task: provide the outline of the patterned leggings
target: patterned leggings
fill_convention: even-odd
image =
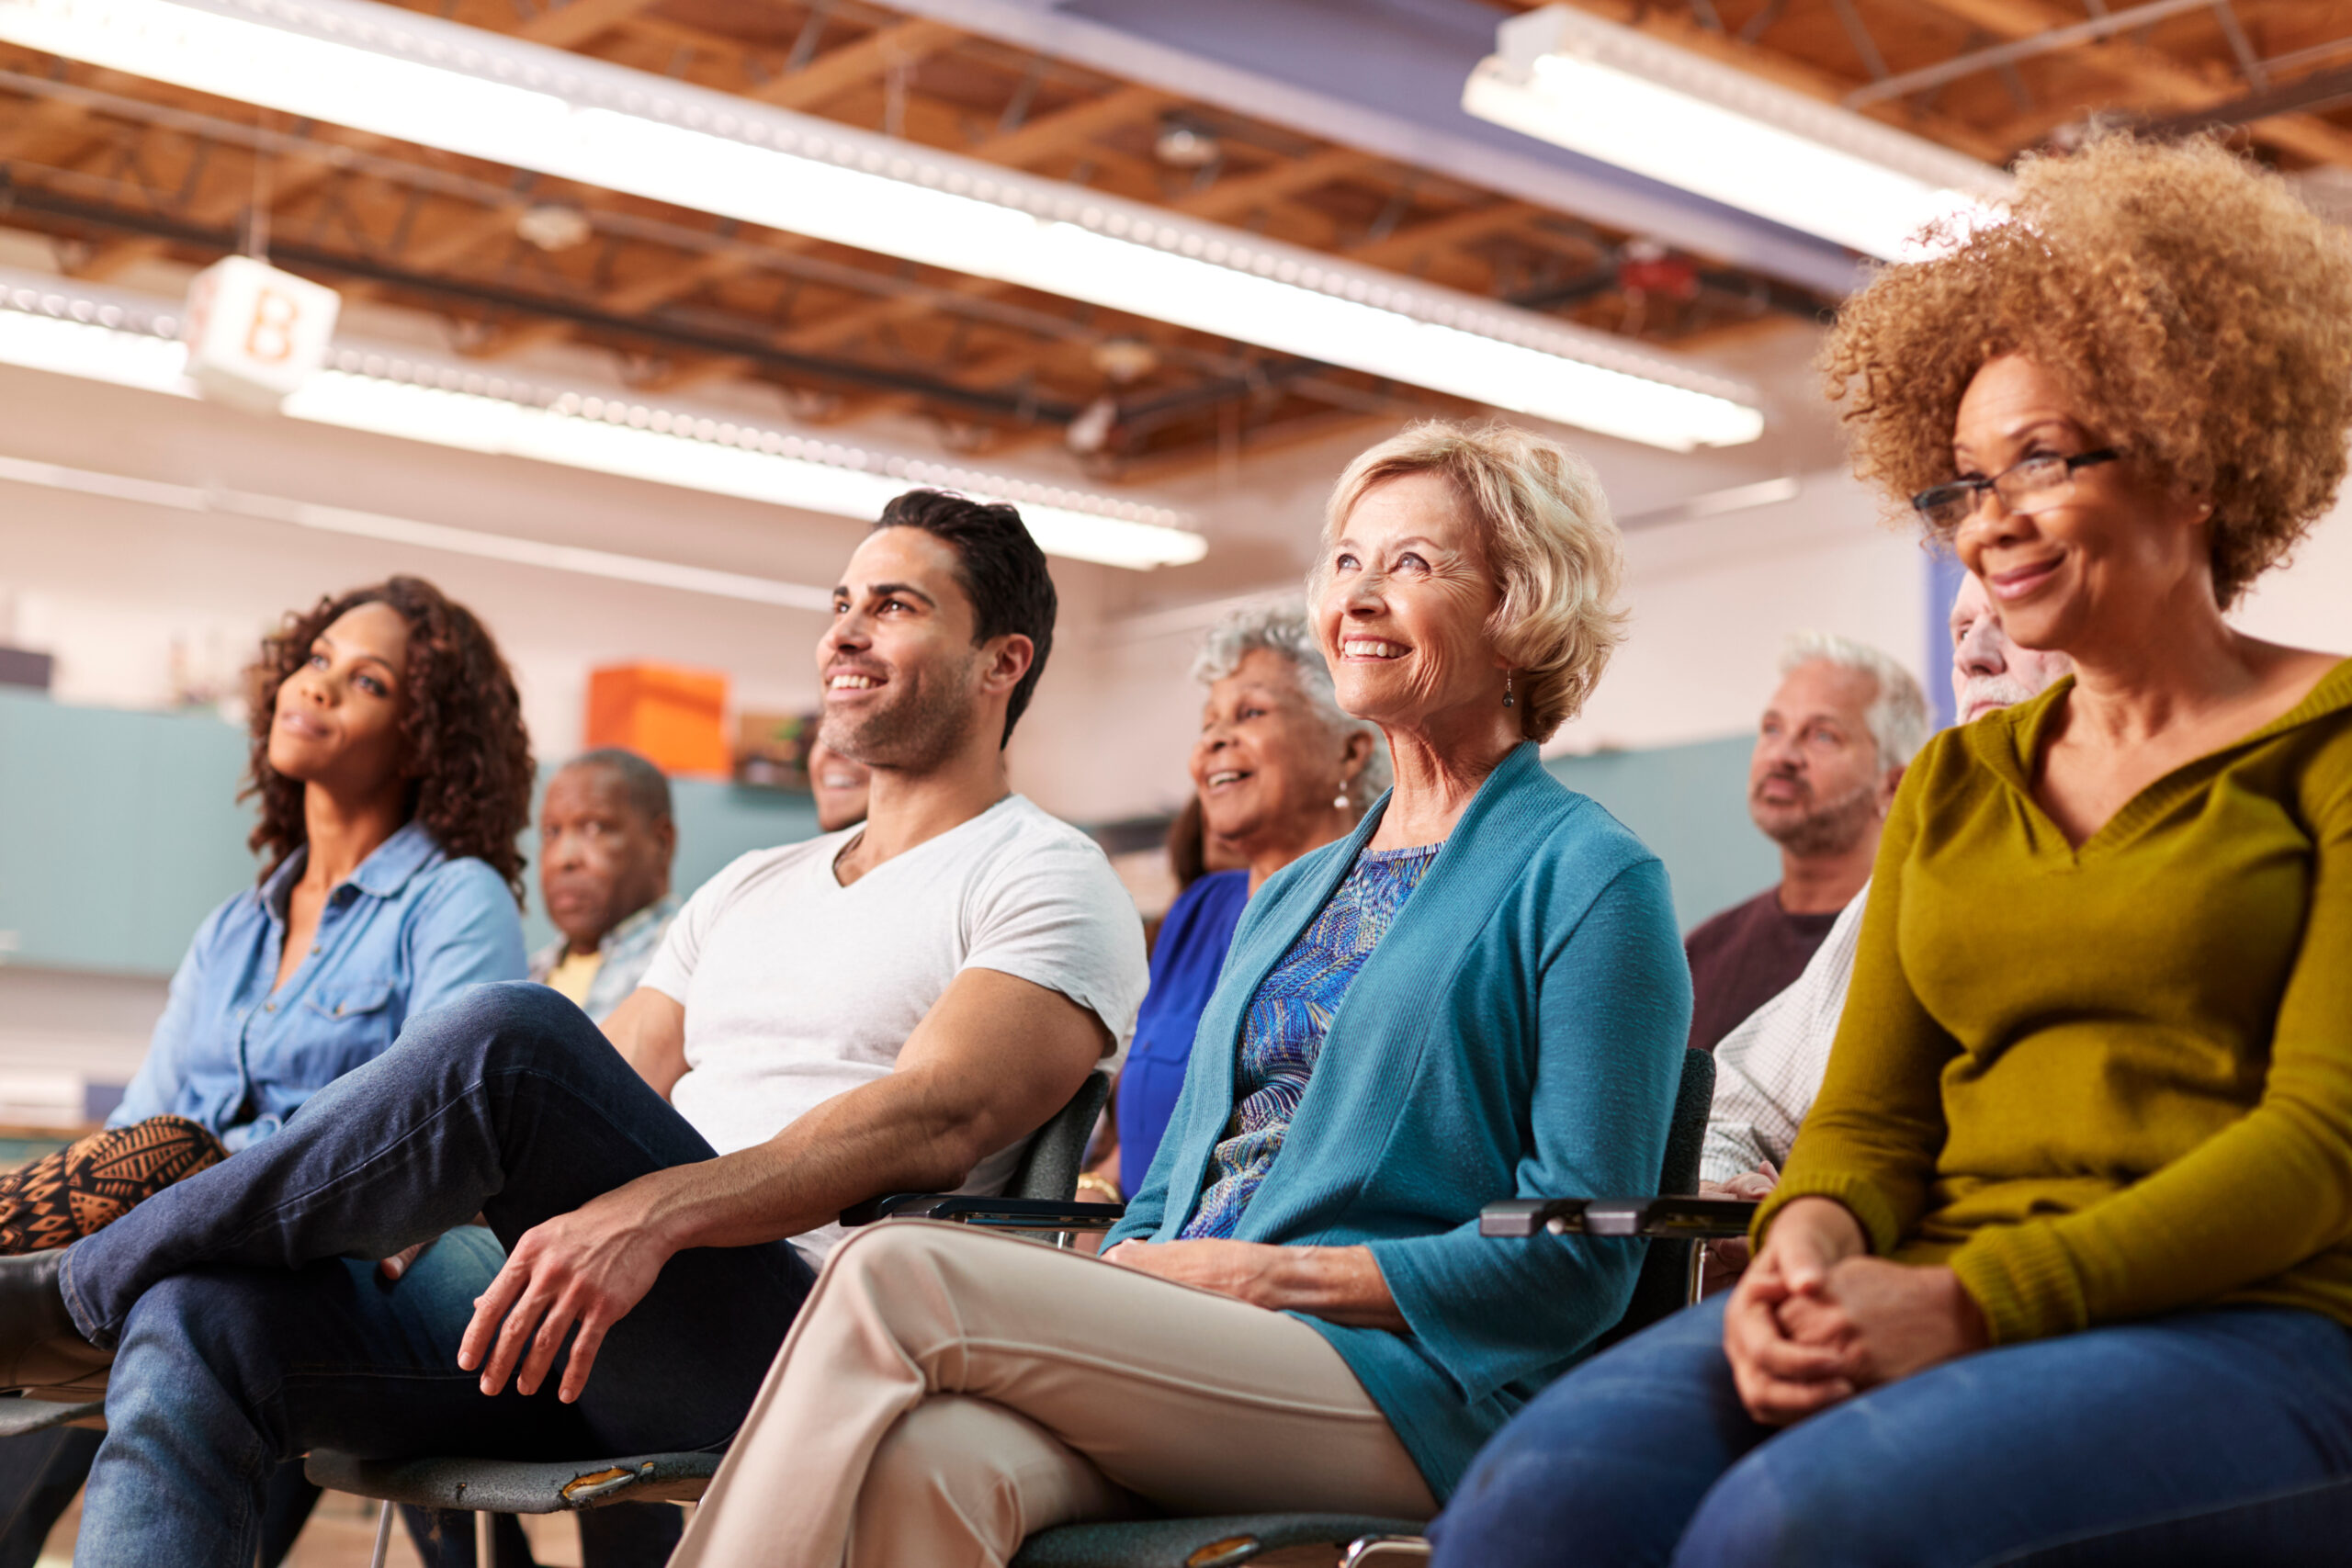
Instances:
[[[213,1133],[191,1120],[165,1115],[93,1134],[15,1171],[0,1175],[0,1255],[13,1255],[64,1247],[106,1226],[153,1194],[227,1157],[227,1152]]]

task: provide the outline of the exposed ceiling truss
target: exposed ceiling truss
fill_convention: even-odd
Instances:
[[[714,379],[774,383],[799,417],[839,422],[902,412],[927,418],[949,447],[973,453],[1069,437],[1097,478],[1115,481],[1372,421],[1467,411],[1468,405],[1362,375],[1024,290],[277,115],[12,49],[0,49],[0,161],[9,204],[0,221],[51,234],[70,272],[104,281],[156,257],[198,265],[232,248],[257,249],[352,291],[444,315],[455,346],[492,360],[565,339],[612,351],[635,383],[671,390]],[[1654,254],[1637,236],[856,0],[457,0],[414,8],[1226,223],[1657,344],[1690,348],[1817,314],[1827,301],[1797,288],[1693,258]]]

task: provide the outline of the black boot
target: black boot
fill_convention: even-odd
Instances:
[[[68,1314],[60,1286],[60,1270],[65,1249],[56,1248],[0,1258],[0,1388],[22,1389],[58,1397],[94,1397],[102,1393],[115,1352],[90,1345]]]

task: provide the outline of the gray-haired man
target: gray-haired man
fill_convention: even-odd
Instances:
[[[1782,679],[1761,718],[1750,764],[1748,802],[1751,818],[1781,848],[1782,877],[1775,886],[1706,920],[1685,939],[1695,994],[1690,1046],[1709,1050],[1758,1007],[1792,983],[1826,936],[1838,913],[1868,878],[1884,818],[1902,773],[1928,733],[1926,702],[1915,679],[1891,658],[1876,649],[1833,634],[1809,633],[1792,638],[1781,662]]]

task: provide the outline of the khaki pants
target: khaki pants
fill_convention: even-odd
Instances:
[[[834,1251],[800,1314],[671,1568],[1001,1568],[1027,1534],[1069,1520],[1123,1517],[1137,1495],[1171,1512],[1327,1511],[1429,1517],[1437,1506],[1408,1453],[1339,1355],[1316,1330],[1283,1314],[1029,1242],[940,1224],[894,1222],[860,1233]]]

